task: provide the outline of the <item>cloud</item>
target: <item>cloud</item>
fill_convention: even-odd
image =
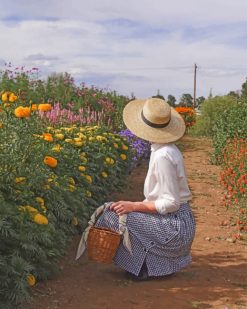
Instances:
[[[178,97],[184,92],[193,93],[193,85],[194,63],[198,63],[198,70],[197,75],[198,95],[208,95],[212,87],[214,94],[223,94],[235,89],[239,89],[246,76],[247,66],[246,41],[246,14],[247,4],[245,0],[238,0],[237,4],[229,0],[186,1],[176,0],[169,2],[162,0],[127,0],[123,1],[103,0],[86,1],[80,0],[44,0],[40,1],[16,0],[9,1],[1,0],[2,5],[5,9],[0,11],[0,32],[2,65],[7,60],[18,66],[39,67],[44,75],[54,72],[70,72],[76,79],[102,87],[108,87],[126,95],[134,92],[137,97],[153,96],[158,90],[165,96],[172,94]]]
[[[127,18],[133,21],[142,21],[149,25],[168,24],[185,25],[198,24],[202,25],[215,24],[220,24],[226,21],[237,22],[246,21],[246,12],[247,4],[245,0],[239,0],[236,2],[229,0],[209,0],[205,1],[191,0],[184,1],[182,0],[174,0],[169,2],[162,0],[127,0],[123,1],[107,0],[102,1],[100,0],[89,1],[81,0],[44,0],[40,1],[34,0],[1,0],[2,6],[5,10],[1,10],[0,15],[2,18],[7,16],[16,15],[27,18],[45,18],[49,17],[65,19],[69,18],[73,19],[94,20],[103,20],[123,18]]]
[[[28,55],[26,58],[23,59],[26,61],[33,61],[48,60],[59,60],[59,58],[54,56],[47,56],[49,55],[45,56],[44,54],[39,53],[37,54]]]

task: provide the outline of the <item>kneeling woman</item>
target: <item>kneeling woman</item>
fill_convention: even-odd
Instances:
[[[127,214],[127,227],[131,241],[132,253],[121,243],[114,260],[116,265],[124,269],[138,279],[146,279],[150,277],[164,276],[174,273],[187,266],[191,261],[191,247],[195,233],[195,221],[188,202],[191,198],[191,193],[188,186],[182,155],[179,150],[173,143],[178,140],[184,135],[185,127],[183,118],[162,99],[153,98],[145,100],[135,100],[128,103],[123,111],[123,119],[128,129],[138,137],[151,142],[151,153],[148,172],[145,180],[144,189],[145,200],[140,202],[124,201],[114,202],[102,215],[97,222],[98,226],[107,227],[117,231],[119,227],[119,216]]]

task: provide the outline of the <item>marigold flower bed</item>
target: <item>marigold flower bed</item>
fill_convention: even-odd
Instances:
[[[19,106],[17,95],[8,92],[2,95],[0,119],[0,161],[0,266],[0,308],[17,308],[22,301],[29,297],[29,289],[38,281],[49,277],[56,269],[56,263],[59,257],[64,254],[71,236],[84,228],[90,215],[96,207],[108,199],[111,192],[121,190],[129,170],[131,159],[134,153],[128,144],[126,139],[99,126],[81,126],[75,125],[55,128],[44,124],[35,110],[26,106]],[[51,110],[48,106],[42,106],[42,113]]]

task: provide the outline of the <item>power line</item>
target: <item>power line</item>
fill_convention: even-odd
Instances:
[[[187,71],[193,73],[193,66],[191,65],[177,65],[179,66],[174,65],[174,66],[162,66],[157,67],[153,66],[147,67],[141,67],[121,68],[114,68],[110,69],[109,68],[84,67],[85,72],[86,71],[109,72],[118,72],[123,71],[121,72],[136,71],[146,71],[144,70],[151,71],[160,71],[165,70],[180,71],[182,70]],[[232,70],[236,70],[247,71],[247,66],[218,66],[220,65],[214,66],[205,66],[197,65],[197,67],[200,71],[201,72],[213,71],[220,70],[227,70],[231,71]]]
[[[92,70],[99,72],[99,71],[106,72],[112,72],[127,71],[125,72],[132,71],[137,71],[160,70],[158,71],[167,70],[180,70],[191,69],[191,66],[168,66],[166,67],[138,67],[126,68],[120,69],[122,68],[114,69],[107,69],[101,68],[99,69],[95,68],[90,70],[94,71]],[[91,68],[87,68],[88,71]]]
[[[119,72],[126,73],[124,72],[156,71],[182,71],[186,73],[190,73],[193,74],[193,66],[191,65],[189,66],[177,66],[155,67],[143,67],[121,68],[111,68],[113,69],[105,68],[90,68],[90,67],[83,69],[87,72],[93,72],[114,73]],[[210,74],[217,73],[218,70],[226,71],[236,73],[247,73],[247,67],[231,67],[217,66],[211,67],[197,66],[198,70],[199,69],[201,74]]]

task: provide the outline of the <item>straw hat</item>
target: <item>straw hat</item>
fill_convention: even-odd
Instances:
[[[173,142],[179,139],[184,135],[185,131],[185,124],[183,119],[179,113],[167,103],[163,100],[158,98],[145,99],[139,99],[131,101],[125,106],[123,113],[123,119],[125,124],[130,131],[137,136],[145,140],[155,143],[168,143]]]

